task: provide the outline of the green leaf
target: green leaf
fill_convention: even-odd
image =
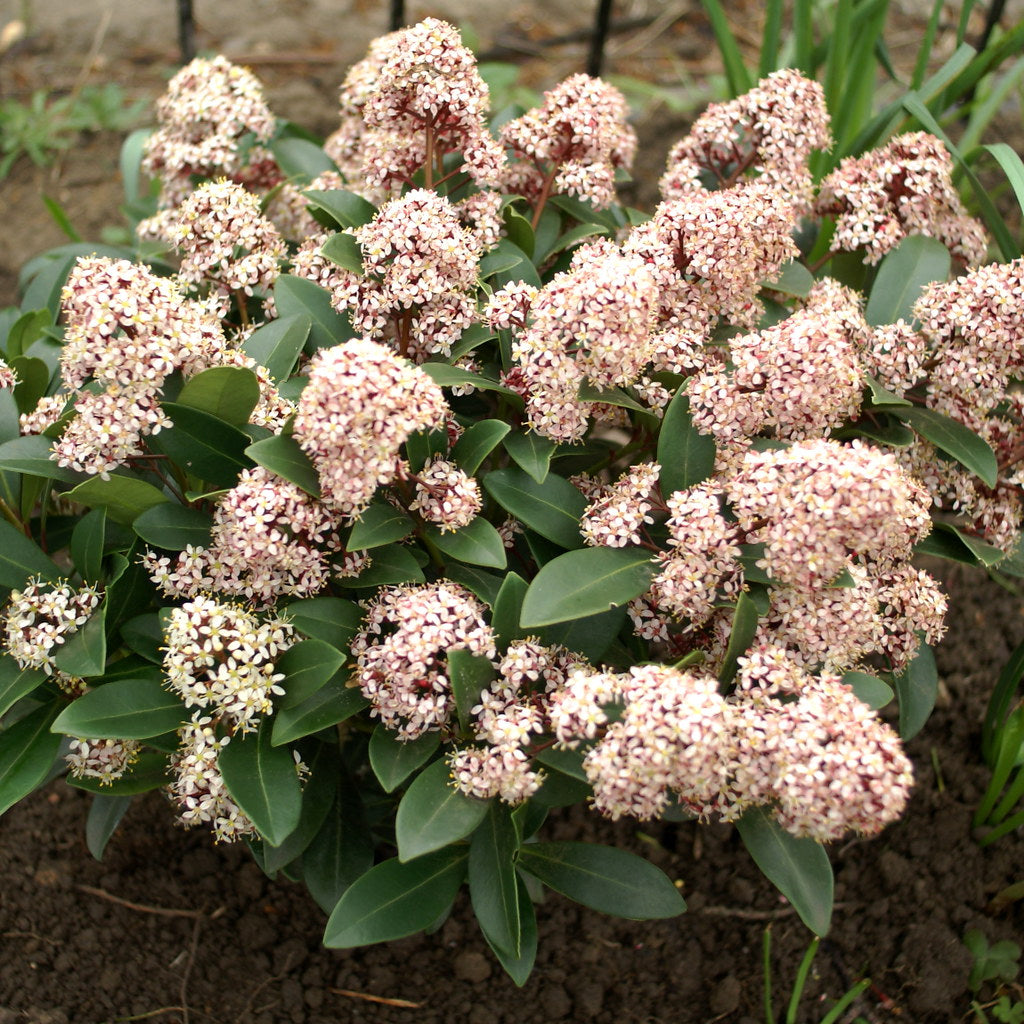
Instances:
[[[457,648],[448,650],[448,673],[461,727],[465,730],[469,727],[472,708],[480,703],[482,694],[488,687],[495,677],[495,669],[489,659],[480,655],[475,655],[465,648]]]
[[[708,16],[723,62],[731,96],[736,97],[748,91],[752,85],[749,72],[745,66],[739,47],[729,25],[727,17],[719,0],[702,0],[702,4]]]
[[[832,868],[824,848],[812,839],[796,837],[782,828],[768,809],[761,807],[752,807],[735,823],[745,846],[762,872],[790,902],[806,926],[817,935],[823,936],[828,933],[831,921],[834,882]]]
[[[246,450],[252,439],[236,427],[208,413],[175,403],[165,402],[161,406],[172,420],[174,426],[164,429],[147,439],[147,443],[154,452],[166,455],[182,469],[221,488],[229,488],[234,486],[240,473],[252,465],[246,455]]]
[[[255,462],[286,480],[295,484],[313,497],[321,497],[319,478],[317,471],[297,441],[292,436],[276,435],[250,445],[245,450],[245,454]]]
[[[95,509],[80,519],[73,531],[70,544],[70,553],[76,569],[83,580],[97,582],[101,577],[106,528],[106,511],[102,509]]]
[[[745,654],[753,641],[757,629],[759,616],[756,603],[748,592],[742,592],[739,596],[735,609],[730,637],[719,675],[719,681],[723,684],[731,683],[738,669],[738,659]]]
[[[557,238],[547,252],[542,254],[544,259],[563,251],[569,250],[587,239],[597,236],[607,236],[611,230],[605,225],[586,223],[575,226]],[[539,266],[540,262],[535,251],[534,257]]]
[[[359,878],[346,890],[329,918],[323,942],[329,948],[349,948],[402,938],[427,928],[443,914],[453,901],[466,875],[468,851],[465,845],[435,852],[408,862],[392,859],[377,865]]]
[[[457,562],[449,562],[445,568],[445,574],[448,579],[462,585],[488,606],[492,607],[495,601],[502,582],[501,578],[491,573],[476,567]]]
[[[993,450],[985,441],[963,424],[931,409],[916,406],[910,407],[899,406],[885,409],[889,413],[907,423],[918,433],[958,461],[969,470],[979,476],[988,487],[995,487],[998,476],[998,467]]]
[[[934,522],[932,532],[914,546],[915,552],[932,555],[976,566],[988,567],[994,565],[1005,557],[1002,550],[962,531],[948,523]]]
[[[847,671],[842,678],[844,683],[851,686],[856,696],[870,707],[876,710],[881,708],[888,704],[894,697],[893,689],[886,683],[875,676],[859,671]]]
[[[286,692],[278,701],[278,710],[292,708],[304,702],[335,676],[345,660],[345,654],[321,640],[308,639],[300,641],[288,649],[279,657],[275,667],[285,678],[279,682]]]
[[[362,251],[354,235],[346,231],[342,231],[329,237],[326,243],[320,248],[320,255],[326,259],[360,277],[364,274]]]
[[[408,548],[395,544],[374,548],[371,563],[357,578],[343,578],[338,581],[339,585],[352,588],[366,588],[407,583],[420,583],[425,581],[425,576],[416,559]]]
[[[82,738],[146,739],[176,730],[189,719],[190,713],[178,696],[167,691],[157,679],[139,677],[119,679],[98,686],[65,707],[52,726],[54,732]]]
[[[49,309],[38,309],[24,312],[20,314],[11,326],[4,341],[6,360],[9,364],[12,360],[25,354],[29,347],[39,338],[43,336],[47,328],[53,326],[53,319]]]
[[[451,771],[446,759],[441,759],[426,767],[412,783],[399,804],[395,820],[396,841],[401,862],[407,862],[450,845],[471,834],[486,814],[490,802],[465,795],[452,784]]]
[[[621,606],[598,614],[549,625],[540,630],[541,641],[548,645],[559,644],[574,652],[581,654],[589,661],[595,663],[599,661],[613,644],[627,617],[627,606]]]
[[[121,625],[120,632],[123,642],[133,651],[153,664],[162,665],[163,655],[160,648],[164,642],[163,625],[161,613],[152,612],[136,616]]]
[[[519,867],[562,895],[600,912],[635,920],[673,918],[686,910],[685,902],[677,889],[662,871],[644,859],[617,848],[581,842],[547,842],[523,845],[519,857]]]
[[[16,703],[49,680],[43,671],[20,668],[14,658],[7,654],[0,654],[0,718]]]
[[[580,401],[585,402],[602,403],[649,414],[649,408],[636,401],[626,391],[618,387],[598,388],[585,379],[579,386],[577,396]]]
[[[657,460],[661,467],[660,482],[662,494],[667,498],[672,492],[686,489],[707,479],[713,473],[715,456],[715,443],[713,437],[699,433],[693,424],[689,408],[689,399],[681,386],[667,408],[660,430],[657,451]]]
[[[403,741],[397,733],[380,723],[376,727],[369,741],[368,752],[371,767],[385,792],[390,793],[399,787],[411,774],[429,761],[440,744],[440,733],[428,732],[412,740]]]
[[[364,510],[354,522],[346,547],[351,551],[362,551],[393,543],[403,539],[411,533],[414,527],[413,520],[401,510],[384,501],[374,501]]]
[[[301,856],[320,830],[334,802],[340,773],[340,761],[336,747],[328,744],[319,744],[309,764],[310,776],[302,790],[299,822],[295,829],[278,845],[263,844],[263,868],[268,873],[276,872]]]
[[[528,587],[526,580],[514,572],[508,572],[505,577],[494,603],[491,623],[499,647],[504,648],[517,639],[524,637],[526,633],[520,627],[520,615],[522,606]]]
[[[129,795],[98,794],[94,795],[87,818],[86,827],[86,843],[90,853],[98,862],[102,860],[107,843],[134,799]]]
[[[57,668],[73,677],[91,678],[102,675],[105,671],[107,650],[105,625],[106,607],[102,605],[83,625],[70,635],[64,644],[56,650],[54,660]]]
[[[567,480],[551,472],[541,485],[525,472],[516,468],[507,468],[488,473],[482,480],[485,490],[507,511],[537,533],[566,549],[580,548],[584,544],[579,532],[579,521],[588,503],[581,493]]]
[[[279,845],[298,826],[301,810],[301,790],[294,760],[289,748],[271,744],[272,720],[264,719],[255,732],[244,736],[235,735],[228,744],[221,749],[218,764],[230,795],[254,825],[263,838],[272,845]]]
[[[60,747],[60,737],[49,731],[63,704],[61,699],[37,708],[0,733],[0,815],[43,783],[49,774]]]
[[[814,277],[802,262],[792,260],[781,267],[775,279],[769,282],[762,282],[761,288],[786,295],[803,298],[807,296],[814,284]]]
[[[137,518],[132,525],[133,530],[143,540],[156,547],[173,551],[183,551],[187,546],[200,547],[209,547],[213,519],[206,513],[166,501],[149,509]]]
[[[153,485],[139,479],[113,473],[108,479],[93,477],[80,484],[67,493],[68,498],[90,507],[106,509],[109,519],[128,526],[146,510],[170,499]]]
[[[293,602],[285,607],[285,615],[298,630],[309,638],[320,640],[342,651],[347,651],[352,638],[358,630],[364,611],[351,601],[335,597],[316,597]]]
[[[103,783],[95,778],[76,778],[70,774],[67,778],[68,784],[76,788],[98,794],[106,794],[128,797],[157,789],[166,786],[171,782],[171,778],[167,755],[159,751],[145,751],[123,776],[109,783]]]
[[[262,325],[252,332],[242,345],[242,351],[266,369],[274,381],[287,380],[309,336],[312,325],[311,318],[305,314],[294,314]]]
[[[23,587],[29,578],[37,576],[50,581],[58,581],[62,575],[58,567],[39,547],[36,543],[5,520],[0,519],[0,587],[17,588]]]
[[[187,380],[177,398],[176,404],[204,412],[234,426],[246,425],[260,397],[258,380],[254,372],[245,368],[229,366],[216,366],[199,373]]]
[[[518,912],[520,921],[520,954],[515,956],[496,947],[487,936],[489,945],[505,971],[518,987],[523,987],[529,979],[535,964],[538,942],[536,915],[527,885],[521,877],[517,877]]]
[[[46,394],[51,376],[51,370],[43,360],[27,356],[19,356],[9,360],[9,366],[15,373],[19,382],[15,387],[13,392],[16,403],[21,413],[26,414],[33,411],[42,397]]]
[[[503,445],[513,460],[539,484],[543,484],[548,474],[552,457],[556,449],[554,442],[531,431],[522,432],[514,431],[504,438]]]
[[[472,386],[480,390],[493,391],[511,398],[517,402],[521,402],[520,396],[510,389],[496,381],[479,374],[441,362],[425,362],[418,367],[423,371],[440,387],[444,388]]]
[[[1011,185],[1019,208],[1024,212],[1024,164],[1018,154],[1005,143],[1001,142],[987,145],[983,147],[996,159]]]
[[[69,469],[61,467],[49,457],[53,439],[40,435],[30,435],[12,439],[0,445],[0,470],[76,484],[86,479],[85,475]]]
[[[521,956],[521,925],[517,874],[515,868],[515,859],[521,844],[508,805],[495,801],[489,808],[486,816],[471,839],[468,871],[471,901],[476,918],[490,945],[516,959]]]
[[[373,838],[365,820],[365,816],[357,785],[346,773],[342,773],[339,779],[334,801],[320,829],[303,854],[302,867],[303,879],[310,893],[325,913],[331,912],[348,886],[369,870],[373,863]]]
[[[647,590],[655,571],[649,553],[637,548],[612,548],[598,547],[566,552],[545,565],[531,583],[522,606],[520,625],[528,629],[597,614],[627,603]]]
[[[888,253],[881,262],[868,299],[865,316],[869,325],[876,326],[895,323],[899,318],[911,323],[913,317],[913,306],[927,284],[948,279],[951,266],[951,257],[946,247],[935,239],[920,235],[914,235],[904,239],[897,248]]]
[[[906,741],[914,737],[925,724],[934,707],[938,690],[938,678],[934,655],[930,646],[922,640],[916,655],[902,672],[893,676],[893,683],[899,703],[899,730],[901,738]]]
[[[541,284],[540,277],[529,255],[507,238],[502,238],[494,249],[480,260],[478,272],[481,279],[493,278],[493,287],[498,290],[509,283],[522,281],[539,288]]]
[[[303,195],[311,212],[322,211],[341,229],[360,227],[373,219],[377,212],[376,207],[361,196],[343,189],[321,190],[304,190]]]
[[[286,317],[298,314],[310,317],[311,328],[307,343],[307,351],[331,347],[354,336],[350,319],[338,313],[332,306],[329,293],[314,282],[285,273],[276,280],[273,290],[274,297],[279,316]]]
[[[272,719],[273,725],[272,744],[279,746],[318,732],[348,719],[369,706],[369,702],[363,695],[358,687],[348,687],[340,674],[331,679],[302,703],[276,712]]]
[[[452,450],[451,457],[464,472],[471,476],[475,475],[480,466],[512,428],[508,424],[497,420],[482,420],[467,428]]]
[[[337,167],[320,146],[307,139],[293,135],[274,138],[269,145],[275,160],[282,170],[294,184],[305,183],[327,172],[337,172]]]
[[[454,531],[443,532],[439,527],[429,524],[425,528],[424,533],[437,548],[444,554],[468,564],[500,569],[505,568],[507,560],[503,541],[494,526],[481,516],[477,516],[466,526]]]

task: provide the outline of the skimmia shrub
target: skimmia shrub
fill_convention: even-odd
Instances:
[[[264,871],[303,881],[329,915],[325,943],[342,948],[400,937],[437,924],[465,882],[484,937],[520,984],[533,967],[539,885],[626,918],[670,917],[685,909],[677,887],[654,865],[618,848],[546,838],[549,811],[582,802],[609,818],[733,821],[754,858],[819,935],[829,928],[833,881],[824,842],[878,832],[901,815],[914,780],[901,742],[924,726],[936,694],[931,645],[942,637],[946,597],[913,558],[920,552],[1014,571],[1021,503],[1024,264],[986,262],[986,234],[960,204],[943,144],[918,131],[837,163],[822,181],[808,166],[831,142],[823,89],[791,69],[775,72],[740,98],[712,106],[672,150],[652,215],[621,206],[615,194],[637,147],[621,94],[602,81],[576,75],[550,91],[536,110],[490,116],[487,87],[452,27],[432,19],[377,41],[341,87],[341,126],[322,148],[269,112],[256,78],[222,59],[194,61],[171,81],[155,131],[126,149],[160,185],[154,207],[137,200],[139,250],[66,246],[26,265],[23,309],[3,315],[0,375],[0,583],[4,589],[0,667],[0,808],[6,809],[57,773],[94,795],[87,836],[97,857],[136,793],[162,789],[180,822],[247,845]]]

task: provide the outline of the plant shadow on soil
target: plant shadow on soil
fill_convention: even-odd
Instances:
[[[770,922],[778,1009],[811,936],[753,864],[731,826],[607,823],[578,809],[546,824],[543,837],[617,843],[648,857],[681,883],[690,911],[676,920],[640,923],[601,917],[553,894],[538,910],[540,946],[535,974],[521,991],[504,975],[478,933],[465,892],[439,933],[361,950],[332,952],[319,946],[326,917],[298,884],[268,881],[242,848],[213,845],[208,833],[176,829],[168,803],[155,793],[136,801],[99,864],[88,855],[83,837],[89,798],[58,781],[3,816],[0,837],[0,1024],[88,1024],[139,1018],[170,1024],[337,1024],[341,1022],[444,1024],[545,1024],[559,1020],[649,1024],[762,1021],[761,941]],[[876,839],[834,845],[837,905],[832,932],[817,957],[800,1018],[816,1022],[855,979],[870,975],[873,985],[855,1007],[868,1021],[938,1024],[962,1020],[969,1007],[967,980],[971,959],[960,941],[966,928],[979,927],[991,942],[1024,934],[1024,908],[1018,903],[995,915],[986,905],[1006,885],[1021,880],[1022,847],[1016,834],[982,852],[970,835],[971,816],[987,780],[978,753],[984,704],[1004,660],[1024,635],[1023,603],[980,576],[957,569],[944,572],[951,599],[948,639],[936,652],[944,688],[938,710],[911,746],[918,782],[907,816]],[[0,246],[0,305],[15,300],[16,269],[30,254],[63,241],[37,199],[45,191],[64,203],[86,239],[114,220],[120,194],[113,137],[86,139],[62,157],[57,174],[21,164],[4,184],[5,230]],[[281,85],[295,69],[269,67],[272,107],[321,132],[330,131],[337,83],[379,25],[364,31],[329,72],[311,75],[289,97]],[[40,52],[0,66],[0,85],[14,66],[32,84],[77,72],[92,32],[79,27],[77,37],[52,37]],[[648,206],[669,145],[685,131],[682,121],[663,115],[642,126],[638,179],[649,184],[628,201]],[[106,67],[106,75],[160,93],[167,57],[133,43]],[[414,1007],[371,1002],[337,990],[418,1004]],[[156,914],[140,907],[190,911],[186,914]]]

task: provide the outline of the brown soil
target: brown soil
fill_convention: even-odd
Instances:
[[[207,834],[176,830],[169,807],[155,793],[136,801],[100,864],[89,858],[83,839],[88,797],[57,782],[3,817],[0,831],[0,1024],[82,1024],[145,1019],[171,1024],[310,1024],[410,1022],[547,1024],[559,1020],[647,1024],[762,1020],[761,942],[771,924],[777,1011],[782,1008],[809,934],[751,862],[731,826],[608,825],[577,811],[546,826],[545,837],[619,842],[652,859],[682,884],[690,912],[673,921],[644,924],[605,918],[553,896],[538,911],[541,952],[527,987],[517,990],[485,949],[464,896],[438,934],[344,953],[320,948],[325,916],[298,885],[267,881],[242,848],[212,846]],[[800,1020],[816,1022],[856,978],[871,976],[873,985],[854,1008],[867,1021],[948,1024],[968,1013],[970,957],[959,940],[967,928],[979,927],[991,941],[1024,935],[1022,903],[997,913],[987,907],[993,896],[1020,877],[1021,839],[1013,835],[983,852],[971,838],[970,819],[987,779],[978,754],[981,716],[999,667],[1024,635],[1024,604],[975,574],[955,573],[946,580],[952,599],[949,639],[937,654],[944,687],[938,711],[910,748],[917,766],[918,786],[907,817],[874,841],[852,841],[833,849],[838,899],[832,932],[818,956]],[[304,4],[250,1],[223,6],[199,4],[201,47],[244,56],[266,82],[274,110],[322,133],[332,128],[336,90],[345,68],[383,27],[385,5],[325,0]],[[132,0],[97,34],[110,0],[78,0],[73,18],[38,5],[36,35],[0,62],[0,95],[25,97],[35,88],[71,89],[85,66],[91,81],[119,80],[130,95],[156,96],[172,68],[174,28],[169,0]],[[64,240],[37,198],[43,192],[62,202],[82,236],[93,240],[115,217],[121,194],[113,136],[82,138],[53,168],[39,170],[23,160],[0,186],[0,307],[15,300],[16,270],[28,257]],[[614,71],[667,81],[681,67],[699,76],[712,52],[706,28],[695,16],[630,53],[628,36]],[[511,36],[534,39],[585,26],[590,16],[567,3],[546,7],[544,27],[529,19],[539,5],[503,8],[480,29],[486,46]],[[683,121],[656,108],[642,129],[640,176],[647,194]],[[583,65],[583,44],[569,44],[526,66],[527,80],[547,84]],[[408,5],[416,17],[455,5]],[[0,23],[14,16],[16,4],[0,1]]]

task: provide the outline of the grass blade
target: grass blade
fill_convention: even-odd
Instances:
[[[930,59],[939,20],[944,4],[944,0],[934,0],[932,10],[919,48],[911,81],[911,88],[915,90],[919,89],[923,82]]]
[[[763,31],[759,65],[759,78],[765,78],[778,67],[778,54],[783,8],[782,0],[769,0],[765,15],[765,22]]]
[[[743,62],[742,56],[723,9],[718,0],[702,0],[704,8],[709,18],[723,61],[731,95],[735,97],[749,90],[752,85],[749,73]]]

